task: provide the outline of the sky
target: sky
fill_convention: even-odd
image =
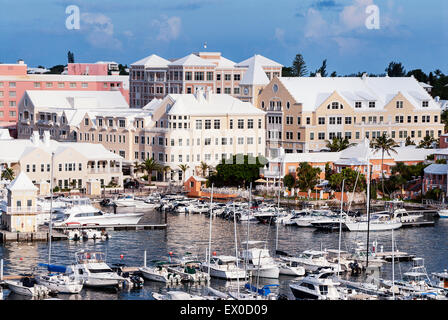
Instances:
[[[256,54],[260,54],[290,67],[297,52],[303,55],[309,71],[316,71],[327,58],[327,73],[335,71],[340,75],[362,72],[377,74],[383,73],[390,61],[402,62],[407,71],[420,68],[426,72],[438,69],[448,75],[448,1],[444,0],[224,0],[42,0],[0,0],[0,63],[14,63],[20,58],[31,67],[42,65],[48,68],[54,65],[67,63],[67,51],[74,52],[75,62],[115,61],[127,65],[152,54],[157,54],[167,59],[180,58],[192,52],[207,51],[217,51],[230,60],[240,62]],[[71,5],[79,9],[79,29],[67,28],[67,20],[73,24],[73,11],[66,11]]]

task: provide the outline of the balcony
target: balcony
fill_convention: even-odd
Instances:
[[[21,215],[19,214],[27,215],[35,213],[36,214],[41,213],[41,211],[42,211],[40,207],[29,207],[26,206],[22,207],[7,207],[6,214],[10,214]]]
[[[119,173],[121,172],[119,167],[111,167],[110,170],[108,168],[104,167],[105,168],[101,167],[96,169],[94,168],[88,168],[87,171],[90,174],[102,174],[115,173]]]

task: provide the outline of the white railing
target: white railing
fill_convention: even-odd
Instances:
[[[42,212],[42,209],[39,207],[7,207],[7,214],[25,214],[34,213],[38,213]]]

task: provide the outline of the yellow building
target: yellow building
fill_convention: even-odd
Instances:
[[[335,137],[348,138],[351,143],[360,143],[365,138],[372,140],[385,133],[402,146],[408,137],[417,144],[427,135],[437,139],[443,132],[444,126],[441,122],[441,107],[413,77],[369,77],[365,74],[361,77],[281,77],[275,77],[264,87],[257,100],[257,107],[267,112],[266,118],[267,144],[266,151],[268,157],[277,157],[282,147],[286,153],[296,153],[325,150],[328,141]]]

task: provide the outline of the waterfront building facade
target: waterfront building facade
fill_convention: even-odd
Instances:
[[[69,74],[65,75],[51,74],[27,74],[27,65],[20,61],[16,64],[0,64],[0,123],[15,125],[19,119],[18,105],[23,96],[26,91],[83,91],[104,92],[102,91],[112,92],[116,91],[120,93],[129,104],[129,77],[116,75],[75,75]]]
[[[222,56],[220,52],[201,52],[190,54],[182,58],[171,61],[153,54],[131,64],[130,69],[130,107],[141,108],[147,104],[153,99],[161,99],[170,94],[193,94],[199,89],[204,90],[211,89],[213,93],[232,95],[253,103],[251,99],[254,95],[249,79],[244,80],[245,86],[239,86],[247,70],[253,65],[255,60],[268,79],[281,75],[282,65],[260,55],[256,55],[239,63],[234,62]]]
[[[365,74],[361,77],[275,77],[265,86],[257,100],[257,107],[266,112],[267,148],[267,157],[276,158],[282,148],[287,153],[297,153],[326,150],[326,143],[335,137],[346,138],[352,143],[359,143],[365,139],[375,139],[385,133],[402,146],[408,137],[417,144],[427,135],[437,139],[443,132],[444,126],[441,121],[441,107],[418,82],[415,78],[369,77]]]
[[[108,185],[111,181],[118,186],[123,186],[123,181],[122,164],[123,158],[107,150],[100,144],[88,143],[60,142],[50,139],[49,131],[45,131],[41,139],[38,131],[34,131],[29,139],[0,140],[0,149],[3,150],[0,156],[0,163],[1,169],[10,168],[12,169],[16,177],[22,172],[26,173],[33,184],[39,184],[43,182],[50,183],[51,176],[52,154],[54,152],[53,166],[53,178],[54,176],[53,187],[57,186],[61,189],[69,188],[72,189],[82,189],[86,187],[86,182],[90,179],[94,179],[100,181],[102,185]]]

